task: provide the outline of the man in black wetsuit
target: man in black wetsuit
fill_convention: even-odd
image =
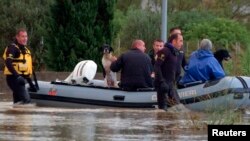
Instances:
[[[178,96],[175,84],[176,83],[176,79],[177,67],[179,51],[181,48],[183,44],[183,36],[180,34],[174,34],[169,37],[168,42],[169,43],[166,43],[164,48],[157,53],[157,56],[156,61],[154,67],[156,77],[155,80],[155,86],[157,91],[158,107],[159,109],[163,109],[167,110],[167,106],[172,106],[176,104],[179,104],[180,102],[179,96]]]
[[[151,63],[151,61],[148,55],[144,53],[146,49],[145,47],[145,43],[141,40],[135,40],[132,44],[132,48],[128,51],[120,56],[117,60],[112,63],[110,67],[112,71],[117,72],[121,69],[121,78],[120,87],[125,90],[132,91],[136,90],[139,88],[149,88],[153,87],[153,83],[151,77],[151,75],[153,71],[153,67]]]

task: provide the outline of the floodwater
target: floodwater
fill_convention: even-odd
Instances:
[[[9,89],[3,87],[3,83],[1,83],[0,94],[0,140],[3,141],[77,141],[174,141],[190,141],[188,140],[196,141],[207,140],[207,129],[206,125],[208,120],[206,114],[193,112],[166,112],[162,110],[143,110],[119,108],[99,108],[93,109],[89,108],[79,109],[57,108],[47,107],[17,108],[12,108],[12,99]],[[250,113],[244,113],[243,120],[247,122],[250,118]]]
[[[74,109],[52,108],[39,107],[29,108],[12,108],[12,102],[0,102],[0,140],[6,140],[15,141],[19,140],[26,141],[39,141],[43,140],[54,141],[118,141],[148,141],[187,140],[207,140],[207,132],[205,128],[199,129],[195,129],[190,121],[184,118],[184,114],[176,114],[158,110],[144,110],[122,109],[103,108],[97,109]]]

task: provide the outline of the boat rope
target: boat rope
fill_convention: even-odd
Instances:
[[[236,78],[242,83],[243,87],[243,88],[248,89],[248,86],[246,82],[242,77],[238,76]],[[250,93],[249,95],[249,100],[250,98]]]
[[[244,89],[245,87],[247,90],[248,86],[246,82],[242,77],[238,76],[235,77],[242,83]]]

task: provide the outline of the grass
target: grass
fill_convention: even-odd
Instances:
[[[215,111],[211,111],[203,113],[196,113],[194,112],[186,113],[184,118],[186,118],[186,123],[185,123],[188,130],[195,130],[193,131],[200,130],[207,130],[207,126],[210,125],[230,125],[249,124],[249,120],[247,123],[243,118],[243,112],[240,110],[233,110],[219,109]]]

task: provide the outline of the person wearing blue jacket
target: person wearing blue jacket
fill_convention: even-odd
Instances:
[[[180,81],[180,84],[184,84],[196,81],[200,81],[204,82],[208,80],[214,80],[222,78],[225,76],[225,73],[221,66],[214,56],[212,50],[212,42],[208,39],[203,39],[200,44],[200,45],[199,49],[192,53],[190,57],[188,66],[186,71],[183,77]]]

